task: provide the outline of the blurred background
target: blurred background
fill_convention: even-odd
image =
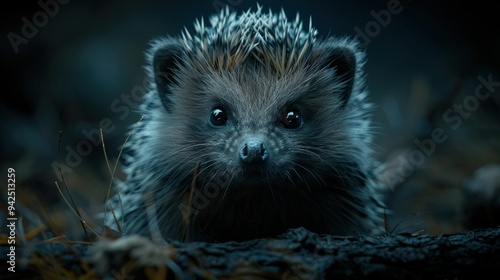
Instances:
[[[486,1],[469,1],[459,4],[455,1],[382,0],[360,1],[295,0],[291,1],[258,1],[264,8],[276,11],[283,8],[290,19],[298,12],[307,23],[310,16],[321,37],[332,35],[357,37],[367,52],[367,82],[373,103],[378,107],[374,110],[376,158],[384,163],[382,180],[386,185],[389,230],[432,233],[454,232],[467,228],[498,224],[500,178],[500,31],[498,10]],[[93,222],[95,213],[101,211],[111,177],[100,140],[99,128],[103,129],[106,154],[112,169],[130,127],[141,118],[134,111],[144,90],[144,53],[151,39],[167,34],[176,35],[185,27],[192,31],[194,20],[202,17],[206,19],[226,5],[238,12],[256,7],[256,2],[247,0],[171,1],[116,1],[42,0],[18,2],[3,10],[1,50],[3,95],[0,105],[1,137],[0,154],[0,174],[6,179],[8,167],[16,168],[18,213],[33,223],[42,223],[30,211],[41,213],[51,227],[71,233],[82,229],[68,226],[76,220],[58,192],[54,182],[61,180],[57,162],[61,163],[67,185],[84,216]],[[6,191],[1,191],[0,214],[4,216]],[[124,177],[118,170],[117,178]]]

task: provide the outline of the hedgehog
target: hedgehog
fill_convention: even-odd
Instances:
[[[275,236],[292,228],[302,227],[317,234],[350,235],[382,233],[385,207],[377,188],[376,162],[373,155],[371,114],[373,106],[369,101],[363,69],[365,54],[356,41],[348,36],[319,38],[310,18],[308,28],[304,27],[298,12],[295,20],[288,20],[283,9],[278,13],[258,7],[239,13],[225,9],[211,17],[208,25],[197,19],[192,33],[185,28],[178,37],[166,36],[154,39],[146,55],[146,71],[150,80],[150,88],[139,109],[142,118],[125,147],[126,155],[123,168],[128,177],[117,184],[117,194],[107,201],[106,225],[127,235],[136,234],[161,240],[199,241],[210,242],[238,241]]]

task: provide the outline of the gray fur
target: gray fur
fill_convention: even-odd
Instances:
[[[117,195],[110,202],[126,234],[152,236],[159,233],[164,239],[215,241],[242,240],[279,234],[289,228],[302,226],[316,232],[345,235],[377,233],[381,231],[383,207],[375,188],[375,163],[372,158],[371,105],[367,100],[363,74],[364,54],[355,41],[348,38],[317,39],[315,29],[310,25],[308,31],[303,31],[300,19],[289,23],[283,13],[263,13],[259,6],[256,11],[246,11],[239,16],[226,10],[211,19],[212,26],[204,26],[203,20],[195,25],[196,35],[191,35],[186,31],[179,37],[165,37],[154,41],[148,55],[148,72],[151,78],[151,88],[141,107],[143,119],[127,147],[129,154],[126,167],[127,180],[119,184],[123,213]],[[249,137],[257,137],[266,143],[270,154],[265,171],[259,178],[247,178],[238,160],[238,152],[242,142]],[[286,129],[278,124],[279,114],[290,105],[296,106],[303,115],[303,125],[297,129]],[[228,110],[229,122],[223,127],[212,127],[208,122],[211,109],[220,103]],[[115,220],[107,213],[107,224],[116,228]]]

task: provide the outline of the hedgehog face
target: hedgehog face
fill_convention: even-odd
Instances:
[[[321,182],[322,172],[331,173],[329,165],[335,155],[336,146],[347,141],[342,122],[345,100],[346,84],[334,69],[325,62],[315,60],[312,56],[308,64],[282,75],[250,59],[230,69],[216,69],[210,68],[194,70],[187,67],[180,67],[172,73],[177,79],[168,86],[168,101],[163,104],[165,108],[165,120],[171,123],[176,123],[169,132],[176,137],[163,145],[174,145],[179,139],[177,150],[185,149],[185,160],[197,154],[202,173],[199,175],[205,182],[210,174],[223,172],[228,175],[233,184],[244,187],[289,185],[293,182]],[[314,161],[321,164],[324,170],[313,165]],[[185,172],[192,172],[194,161]],[[192,148],[186,150],[187,142]]]
[[[158,95],[165,110],[164,120],[170,131],[164,149],[173,149],[181,161],[189,160],[190,164],[178,164],[192,173],[197,163],[202,168],[200,176],[217,172],[226,172],[236,185],[287,184],[299,181],[309,182],[313,181],[320,182],[324,174],[330,174],[335,170],[334,161],[344,162],[349,151],[338,147],[349,147],[349,132],[344,130],[345,110],[358,77],[359,54],[354,43],[346,40],[334,40],[320,41],[315,38],[316,31],[310,26],[308,33],[303,31],[301,21],[288,22],[283,14],[264,14],[259,11],[255,13],[244,14],[237,18],[227,12],[211,19],[212,27],[204,27],[203,23],[196,23],[196,36],[191,36],[186,30],[181,38],[167,38],[156,41],[151,52],[151,73]]]

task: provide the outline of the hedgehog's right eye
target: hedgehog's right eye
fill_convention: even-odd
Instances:
[[[302,116],[300,112],[297,108],[290,108],[286,110],[282,114],[281,118],[281,122],[284,128],[291,129],[295,129],[301,127],[302,123]]]
[[[226,124],[228,120],[227,112],[226,111],[224,107],[220,106],[217,106],[212,109],[209,120],[210,124],[214,126],[222,126]]]

